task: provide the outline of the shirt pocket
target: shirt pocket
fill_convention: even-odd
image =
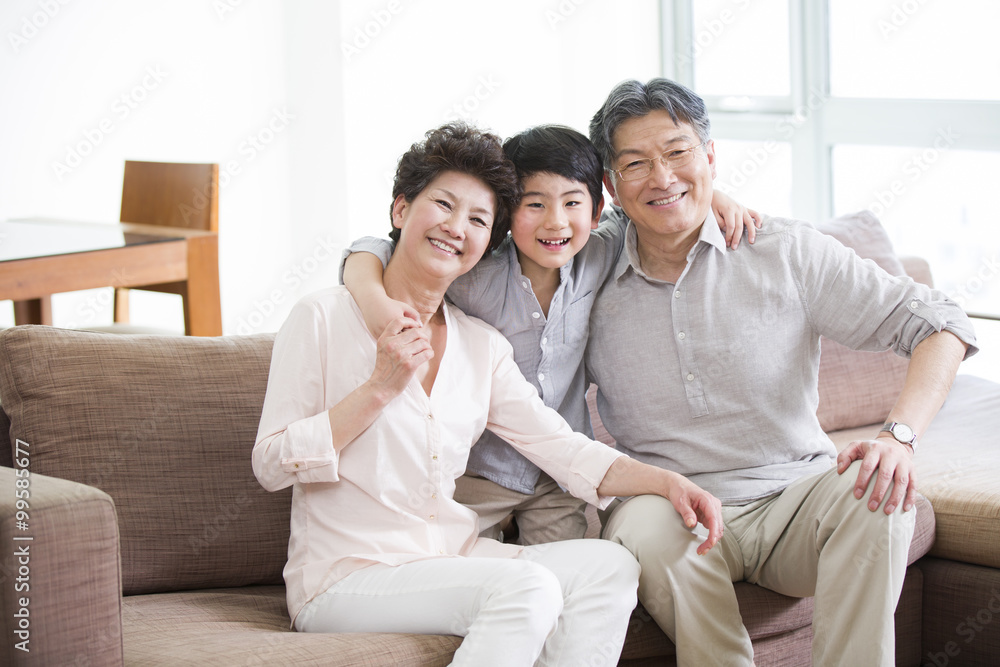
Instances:
[[[564,315],[562,325],[563,344],[570,346],[584,345],[589,338],[589,324],[590,314],[597,294],[592,289],[569,304]]]

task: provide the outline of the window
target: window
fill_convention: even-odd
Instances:
[[[1000,381],[1000,227],[992,195],[1000,175],[1000,42],[992,33],[1000,20],[1000,4],[993,0],[959,0],[949,3],[909,0],[663,0],[663,73],[700,93],[710,109],[719,168],[716,186],[744,202],[769,213],[816,221],[868,207],[883,221],[898,253],[924,256],[931,264],[936,286],[955,298],[973,315],[983,352],[962,367]]]

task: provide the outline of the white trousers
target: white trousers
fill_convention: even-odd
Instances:
[[[532,665],[561,665],[577,667],[617,664],[635,602],[640,567],[631,553],[620,545],[602,540],[572,540],[526,547],[517,558],[436,558],[394,566],[377,564],[352,573],[309,602],[296,617],[296,630],[307,632],[386,632],[454,635],[464,637],[451,665],[526,667]]]

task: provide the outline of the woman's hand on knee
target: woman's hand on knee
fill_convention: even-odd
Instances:
[[[698,522],[708,529],[709,533],[707,538],[697,549],[698,555],[704,555],[722,538],[724,527],[721,511],[721,502],[715,496],[701,488],[681,475],[677,475],[678,479],[667,496],[687,527],[693,529]]]

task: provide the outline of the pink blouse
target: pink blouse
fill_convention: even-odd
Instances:
[[[505,439],[576,496],[604,508],[612,498],[597,495],[597,487],[619,453],[572,430],[557,412],[543,405],[534,387],[525,380],[513,360],[510,344],[495,329],[446,304],[447,345],[430,397],[415,377],[367,429],[338,454],[333,447],[328,410],[370,377],[376,359],[376,344],[347,288],[334,287],[303,298],[294,308],[275,339],[268,385],[253,455],[253,471],[263,487],[272,492],[293,485],[288,561],[284,570],[289,611],[293,622],[303,605],[352,572],[378,562],[393,565],[435,557],[514,557],[521,547],[478,537],[476,514],[453,500],[456,479],[463,474],[470,449],[486,427]]]

